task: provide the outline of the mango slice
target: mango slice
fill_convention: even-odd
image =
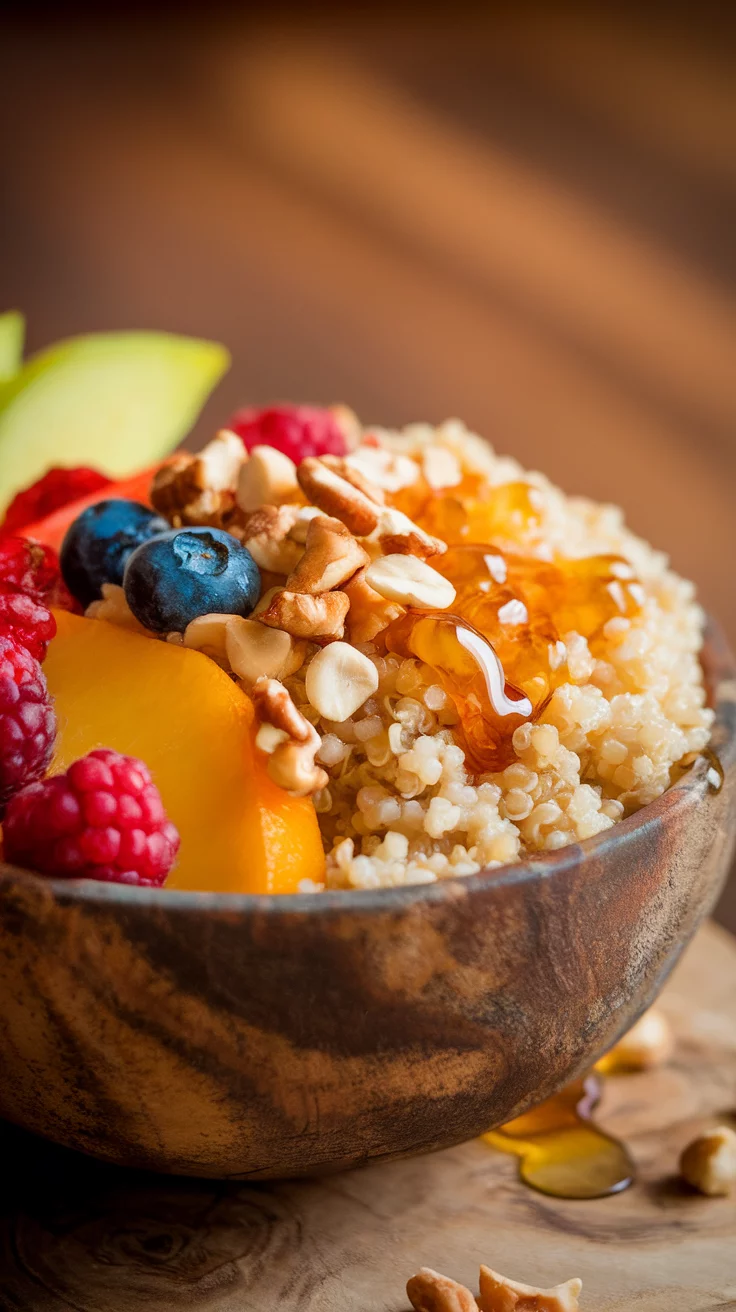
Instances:
[[[62,459],[67,466],[84,465],[95,467],[114,478],[122,478],[166,455],[190,429],[204,401],[229,364],[228,351],[216,343],[161,333],[111,333],[85,336],[61,342],[29,359],[18,373],[0,386],[0,506]]]
[[[144,637],[107,623],[55,611],[59,631],[50,646],[44,669],[57,711],[59,734],[51,772],[64,771],[73,760],[103,745],[143,759],[151,771],[167,811],[182,836],[179,860],[165,887],[216,892],[287,893],[296,892],[301,879],[322,880],[324,856],[314,808],[309,799],[293,799],[269,779],[263,755],[254,747],[254,713],[251,701],[212,660],[202,654]]]

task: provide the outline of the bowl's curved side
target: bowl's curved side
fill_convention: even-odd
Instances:
[[[95,895],[8,869],[0,871],[0,1113],[40,1133],[109,1160],[171,1171],[208,1175],[283,1176],[443,1146],[473,1136],[543,1098],[606,1049],[655,995],[666,973],[716,896],[731,856],[736,785],[733,666],[716,645],[709,664],[718,695],[717,745],[726,769],[724,787],[714,792],[703,760],[653,806],[592,842],[562,850],[550,859],[446,884],[371,897],[330,897],[319,911],[309,899],[249,899],[246,910],[227,899]]]

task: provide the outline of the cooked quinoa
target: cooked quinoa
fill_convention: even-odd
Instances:
[[[510,547],[542,561],[613,553],[629,561],[643,589],[641,612],[633,618],[617,617],[607,621],[595,659],[585,638],[574,632],[563,634],[560,671],[565,676],[535,723],[524,723],[512,734],[514,760],[499,772],[472,776],[454,732],[458,719],[454,706],[429,665],[381,652],[371,643],[359,645],[378,670],[378,689],[353,716],[339,724],[320,718],[305,696],[306,665],[285,682],[295,702],[323,738],[317,758],[330,781],[314,798],[327,853],[326,888],[370,888],[426,882],[510,863],[593,836],[659,796],[670,785],[677,762],[707,745],[714,713],[706,707],[699,654],[704,614],[694,598],[694,587],[670,570],[665,556],[628,531],[619,508],[565,495],[540,473],[526,473],[513,459],[497,456],[487,444],[454,420],[435,428],[416,424],[399,433],[372,430],[388,449],[422,460],[428,450],[453,453],[463,473],[479,474],[493,487],[519,480],[529,483],[536,513],[533,524],[519,518]]]
[[[324,884],[308,884],[309,890],[398,886],[475,873],[589,838],[658,797],[672,782],[680,766],[706,746],[712,726],[699,659],[704,618],[691,585],[669,569],[667,559],[626,528],[619,508],[565,495],[540,473],[529,473],[454,420],[437,427],[413,425],[401,432],[366,429],[345,408],[351,436],[346,458],[305,459],[298,467],[283,454],[261,446],[247,456],[238,437],[224,430],[196,457],[179,453],[155,476],[152,501],[174,524],[217,524],[242,539],[262,571],[262,598],[250,616],[206,614],[167,640],[203,651],[224,667],[253,698],[260,725],[255,744],[267,754],[270,778],[297,796],[312,796],[327,854]],[[525,714],[494,705],[490,678],[453,700],[444,654],[430,665],[404,654],[393,628],[439,610],[456,634],[469,623],[513,692],[527,699]],[[122,588],[108,585],[86,613],[145,632],[128,609]],[[467,723],[500,727],[501,747],[465,754]],[[354,714],[335,723],[317,708],[340,706],[340,680],[360,690]],[[397,570],[405,592],[394,592]],[[481,765],[505,766],[478,774]]]

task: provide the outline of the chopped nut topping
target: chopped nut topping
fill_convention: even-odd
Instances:
[[[265,749],[261,738],[262,750],[270,750],[267,769],[272,780],[293,796],[308,796],[327,786],[328,777],[325,771],[315,764],[315,757],[320,745],[320,735],[298,710],[283,684],[274,679],[261,677],[255,683],[251,694],[257,715],[262,725],[268,725],[288,736],[274,745],[273,734],[269,737]]]
[[[338,641],[324,648],[312,658],[306,673],[305,689],[309,702],[320,715],[330,721],[341,723],[353,715],[378,688],[378,674],[375,664],[366,656],[347,643]]]
[[[313,519],[323,516],[323,512],[316,507],[312,506],[305,506],[299,508],[298,516],[289,534],[293,541],[305,545],[309,526]]]
[[[236,497],[239,508],[250,513],[265,504],[277,505],[294,498],[298,493],[298,487],[295,464],[286,454],[274,448],[266,446],[255,446],[240,469]]]
[[[129,607],[122,586],[104,582],[101,589],[103,598],[94,601],[89,604],[85,612],[85,617],[103,620],[131,630],[143,635],[150,637],[154,636],[135,617]]]
[[[392,622],[404,613],[403,607],[397,603],[386,599],[367,583],[365,569],[361,569],[345,584],[343,589],[349,600],[350,607],[346,621],[351,642],[358,644],[370,642]]]
[[[411,555],[392,554],[378,558],[367,567],[365,576],[367,583],[384,597],[403,605],[432,610],[444,610],[453,603],[456,593],[452,583],[423,561]]]
[[[350,458],[344,458],[328,454],[320,457],[323,464],[360,491],[372,501],[379,505],[385,504],[385,498],[383,490],[364,476],[362,472],[351,463]]]
[[[245,453],[241,439],[228,430],[222,430],[197,454],[178,452],[155,473],[151,489],[151,499],[153,506],[176,526],[205,524],[221,526],[226,515],[232,510],[239,470],[245,458]]]
[[[709,1196],[726,1196],[736,1189],[736,1132],[727,1126],[720,1126],[699,1136],[686,1147],[680,1158],[680,1171],[685,1180],[702,1193]]]
[[[424,1267],[408,1281],[406,1288],[407,1295],[415,1312],[479,1312],[476,1300],[467,1288],[430,1268]]]
[[[322,460],[315,457],[308,457],[298,466],[297,475],[300,486],[309,501],[327,514],[340,520],[355,536],[367,536],[378,526],[378,507],[368,496],[332,470]]]
[[[447,546],[445,542],[427,533],[402,512],[388,507],[381,512],[377,528],[372,537],[378,541],[384,554],[403,554],[412,555],[422,559],[427,559],[447,551]]]
[[[361,474],[372,484],[389,493],[395,493],[415,483],[419,477],[419,468],[416,462],[409,457],[380,447],[363,446],[360,450],[351,453],[346,459],[346,463],[355,471]]]
[[[548,1289],[542,1289],[515,1282],[485,1266],[480,1266],[480,1291],[478,1303],[481,1312],[578,1312],[579,1306],[578,1297],[582,1288],[582,1282],[578,1277]]]
[[[306,644],[280,629],[265,626],[256,620],[242,617],[232,617],[232,621],[227,627],[225,638],[226,656],[229,666],[249,690],[261,676],[280,680],[288,677],[297,671],[303,663],[306,652]]]
[[[303,553],[303,547],[288,537],[298,517],[298,507],[289,505],[278,506],[264,505],[252,513],[248,518],[243,529],[243,542],[260,568],[279,574],[288,575],[296,566]]]
[[[183,642],[186,647],[202,652],[212,658],[225,669],[230,668],[226,650],[226,635],[228,626],[231,620],[236,620],[241,617],[228,614],[210,613],[198,617],[191,621],[183,634]]]
[[[654,1007],[646,1011],[633,1026],[614,1046],[607,1055],[607,1059],[618,1068],[641,1071],[657,1067],[665,1063],[673,1051],[673,1038],[669,1023],[661,1012]]]
[[[349,607],[348,597],[341,591],[330,591],[316,596],[285,590],[276,594],[267,609],[258,616],[262,624],[283,629],[295,637],[315,640],[343,638],[344,624]]]
[[[305,551],[299,563],[287,580],[287,587],[290,591],[314,594],[325,592],[338,587],[370,561],[368,555],[345,526],[338,520],[323,515],[312,519],[307,532]]]

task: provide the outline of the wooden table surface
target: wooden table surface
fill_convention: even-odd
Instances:
[[[658,1072],[609,1078],[597,1120],[629,1146],[639,1168],[638,1182],[622,1195],[590,1202],[554,1201],[519,1183],[514,1160],[477,1141],[432,1156],[376,1166],[318,1181],[256,1185],[165,1178],[118,1170],[46,1144],[8,1126],[0,1127],[0,1305],[2,1312],[156,1312],[274,1312],[406,1312],[405,1281],[421,1265],[432,1265],[475,1288],[481,1261],[521,1281],[547,1285],[577,1275],[584,1280],[584,1312],[723,1312],[736,1307],[736,1199],[706,1199],[677,1181],[676,1166],[680,1149],[705,1126],[736,1117],[736,944],[726,932],[711,925],[702,930],[664,992],[662,1004],[678,1036],[674,1059]]]

